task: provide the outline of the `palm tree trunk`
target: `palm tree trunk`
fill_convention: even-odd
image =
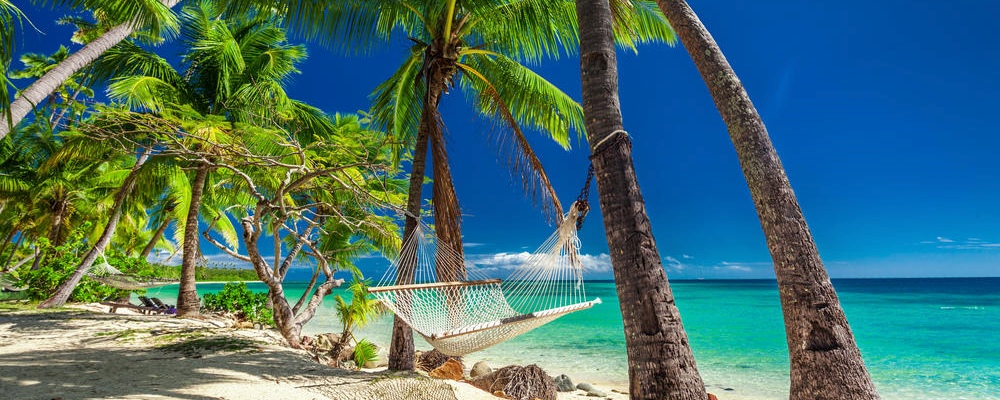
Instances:
[[[407,205],[407,214],[404,229],[404,240],[414,234],[418,225],[422,202],[422,190],[428,151],[428,137],[429,131],[425,127],[426,121],[422,120],[419,129],[414,150],[409,186]],[[388,370],[414,370],[414,346],[412,329],[396,315],[394,319],[392,337],[389,350],[388,365]],[[409,257],[402,257],[398,266],[396,285],[410,284],[414,282],[415,260]]]
[[[196,316],[200,314],[200,301],[196,288],[196,263],[200,250],[198,230],[198,221],[200,204],[210,167],[206,163],[198,166],[194,179],[192,183],[190,207],[187,215],[184,236],[181,275],[177,303],[177,316]]]
[[[461,232],[461,214],[452,178],[442,130],[439,128],[430,135],[434,177],[432,194],[436,237],[439,243],[439,248],[435,263],[438,281],[457,281],[465,278],[464,255]],[[443,244],[450,253],[440,249]]]
[[[164,234],[172,219],[168,217],[160,225],[154,233],[153,237],[147,245],[143,249],[140,255],[140,259],[146,259],[151,252],[155,247]]]
[[[115,195],[112,213],[100,237],[75,270],[68,280],[62,283],[51,297],[39,304],[37,308],[48,308],[62,306],[68,299],[77,285],[93,264],[97,257],[107,246],[110,242],[121,216],[124,200],[133,190],[138,173],[143,164],[148,160],[151,150],[145,149]]]
[[[11,124],[0,123],[0,140],[4,137],[38,104],[57,89],[65,81],[76,72],[90,64],[108,50],[132,34],[134,30],[135,23],[130,21],[119,25],[109,30],[61,62],[55,67],[33,83],[21,93],[10,106]],[[173,7],[181,0],[160,0],[168,7]]]
[[[68,206],[68,201],[63,198],[59,198],[52,207],[53,218],[51,227],[48,238],[50,246],[50,249],[60,246],[61,229],[63,224],[63,219]],[[47,251],[35,258],[31,270],[37,270],[41,265],[48,253]]]
[[[577,0],[577,14],[580,28],[582,93],[584,111],[604,222],[624,325],[630,377],[630,398],[635,399],[666,399],[705,400],[707,395],[700,376],[654,240],[635,172],[626,135],[622,134],[609,138],[615,132],[623,129],[618,97],[617,64],[612,33],[612,18],[608,0]]]
[[[790,359],[791,378],[790,399],[875,399],[879,398],[856,344],[853,335],[796,198],[764,125],[744,88],[715,41],[685,0],[658,0],[658,5],[673,26],[695,64],[727,126],[755,205],[774,264],[784,316]]]

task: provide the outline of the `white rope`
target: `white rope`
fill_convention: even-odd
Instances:
[[[614,131],[605,137],[596,144],[592,149],[592,153],[596,154],[598,149],[606,142],[617,134],[623,134],[628,135],[628,133],[624,130],[619,129]]]
[[[577,236],[576,220],[579,213],[575,202],[554,233],[503,281],[494,280],[482,282],[488,278],[484,272],[464,262],[460,253],[436,240],[426,232],[431,230],[421,223],[403,243],[399,256],[372,289],[372,294],[436,348],[449,355],[461,355],[480,350],[517,336],[568,313],[588,308],[601,301],[587,301],[583,283],[583,267],[580,261],[580,242]],[[462,277],[452,282],[440,282],[440,276]]]

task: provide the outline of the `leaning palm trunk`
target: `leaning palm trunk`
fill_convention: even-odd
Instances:
[[[45,99],[76,72],[90,64],[108,50],[113,47],[133,33],[136,25],[134,22],[127,22],[112,28],[64,60],[33,83],[20,94],[10,106],[10,123],[0,123],[0,139],[4,138],[35,106]],[[173,7],[181,0],[160,0],[168,7]]]
[[[37,308],[48,308],[61,306],[68,300],[74,289],[95,261],[99,253],[102,253],[110,242],[121,216],[125,198],[132,192],[140,169],[150,156],[150,149],[146,149],[140,156],[114,197],[114,202],[111,215],[100,237],[75,270],[68,280],[62,283],[51,297],[39,304]]]
[[[139,256],[142,259],[146,259],[153,249],[163,236],[172,219],[168,217],[163,221],[154,233],[152,239],[148,243],[142,250]]]
[[[577,0],[577,12],[580,30],[582,95],[585,119],[600,198],[600,202],[623,319],[629,365],[631,399],[664,399],[705,400],[707,396],[700,376],[653,237],[638,184],[630,152],[631,146],[624,133],[618,99],[617,66],[612,31],[612,17],[608,0]]]
[[[177,303],[177,316],[196,316],[200,314],[200,300],[197,293],[196,284],[196,264],[200,251],[200,246],[198,232],[198,220],[201,200],[204,192],[204,188],[210,168],[207,164],[200,164],[192,184],[190,207],[187,214],[183,242],[182,268]]]
[[[848,323],[789,182],[763,123],[744,88],[711,35],[684,0],[658,0],[659,7],[673,26],[704,80],[727,126],[751,192],[773,261],[783,310],[790,358],[791,381],[790,399],[875,399],[879,398],[861,356]]]

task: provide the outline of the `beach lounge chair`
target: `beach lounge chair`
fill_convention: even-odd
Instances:
[[[103,301],[99,304],[109,306],[109,313],[116,313],[119,308],[124,308],[134,310],[142,314],[150,314],[154,312],[159,312],[158,308],[153,307],[131,304],[126,297],[125,299],[115,299]]]
[[[171,313],[170,308],[161,301],[160,302],[158,298],[156,302],[151,299],[145,296],[138,296],[139,300],[142,302],[145,307],[149,308],[153,312],[167,314]]]
[[[161,310],[165,310],[166,313],[171,314],[176,314],[176,306],[166,304],[158,298],[154,297],[149,299],[155,306]]]

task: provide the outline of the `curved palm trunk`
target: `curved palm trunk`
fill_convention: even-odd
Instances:
[[[658,0],[659,7],[673,26],[706,84],[727,126],[755,205],[774,264],[784,316],[790,359],[791,378],[790,399],[875,399],[879,397],[866,368],[848,323],[789,182],[763,123],[744,88],[715,41],[685,0]]]
[[[0,122],[0,140],[4,137],[38,104],[51,94],[73,74],[90,64],[108,50],[132,34],[134,30],[134,25],[131,21],[116,26],[68,57],[47,73],[33,83],[21,93],[10,106],[10,124]],[[180,0],[160,0],[166,7],[174,7]]]
[[[605,226],[623,319],[629,365],[631,399],[666,399],[705,400],[707,396],[658,253],[637,181],[628,143],[621,134],[602,143],[613,132],[623,129],[618,98],[617,67],[612,32],[612,18],[608,0],[577,0],[577,12],[580,29],[581,55],[581,76],[584,112]]]
[[[142,250],[140,254],[140,259],[146,259],[151,252],[155,247],[164,234],[171,221],[172,223],[172,218],[166,218],[160,225],[154,233],[153,237],[150,241]]]
[[[196,316],[200,314],[200,300],[197,294],[196,287],[195,267],[200,250],[198,231],[198,221],[200,204],[210,167],[202,163],[198,168],[192,184],[190,207],[187,214],[184,237],[181,275],[177,303],[177,316]]]
[[[115,195],[112,213],[101,235],[95,244],[80,263],[68,280],[62,283],[51,297],[39,304],[37,308],[48,308],[61,306],[67,301],[74,289],[93,264],[98,256],[107,246],[110,242],[121,216],[125,198],[132,192],[139,170],[148,159],[151,151],[147,148],[139,158]]]

